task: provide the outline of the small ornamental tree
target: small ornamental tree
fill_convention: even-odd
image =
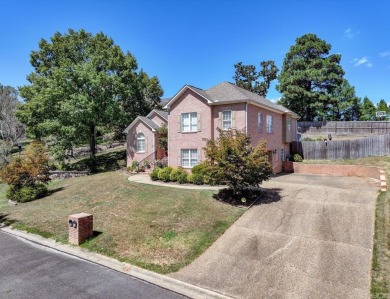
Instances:
[[[255,148],[251,144],[251,138],[243,132],[235,130],[223,131],[219,129],[219,137],[215,140],[207,140],[205,149],[206,157],[205,164],[211,177],[222,183],[226,183],[236,197],[240,195],[249,187],[258,187],[264,180],[268,180],[272,172],[272,167],[268,160],[266,145],[265,140],[261,140]]]
[[[33,141],[26,149],[24,158],[17,158],[15,159],[1,170],[0,174],[0,178],[9,185],[9,189],[6,194],[7,198],[15,201],[22,202],[30,201],[45,196],[47,193],[46,183],[50,180],[49,175],[48,158],[44,144],[38,141]]]
[[[166,124],[163,124],[162,126],[157,129],[157,131],[159,138],[158,147],[163,150],[167,151],[168,149],[168,128]]]

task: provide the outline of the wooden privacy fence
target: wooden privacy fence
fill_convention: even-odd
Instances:
[[[361,158],[371,156],[383,156],[390,155],[390,134],[375,136],[352,140],[334,140],[325,142],[323,141],[300,141],[292,143],[292,154],[300,154],[304,159],[317,160],[326,159],[330,160],[343,159],[350,159]]]
[[[386,134],[390,133],[390,121],[330,121],[326,122],[298,122],[298,133],[315,134],[330,134],[328,133],[337,134]]]

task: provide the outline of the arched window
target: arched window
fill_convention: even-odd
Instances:
[[[146,150],[146,142],[145,137],[143,133],[139,133],[137,136],[136,147],[136,151],[139,153],[144,153]]]

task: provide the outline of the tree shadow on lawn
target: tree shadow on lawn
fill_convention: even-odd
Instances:
[[[8,218],[9,215],[7,214],[1,214],[0,212],[0,229],[3,226],[9,226],[16,222],[17,221]]]
[[[126,150],[120,150],[122,151],[112,152],[96,155],[96,171],[93,173],[98,173],[118,170],[125,166]],[[90,158],[85,158],[67,166],[68,170],[72,170],[83,171],[92,169],[92,164]]]
[[[249,207],[255,205],[267,204],[279,201],[281,198],[280,194],[281,188],[276,188],[266,189],[259,187],[249,187],[242,190],[235,192],[232,189],[226,188],[219,190],[219,192],[212,195],[216,200],[230,204],[236,206],[245,206]]]
[[[49,196],[57,192],[65,190],[65,188],[63,187],[57,187],[59,188],[49,189],[48,192],[47,196]]]

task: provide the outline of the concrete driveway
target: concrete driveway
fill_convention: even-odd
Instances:
[[[253,207],[247,212],[215,243],[200,257],[190,265],[178,272],[171,275],[175,278],[238,298],[369,298],[371,261],[373,241],[375,204],[378,189],[376,181],[364,178],[290,174],[273,178],[262,186],[268,189],[273,202]]]

